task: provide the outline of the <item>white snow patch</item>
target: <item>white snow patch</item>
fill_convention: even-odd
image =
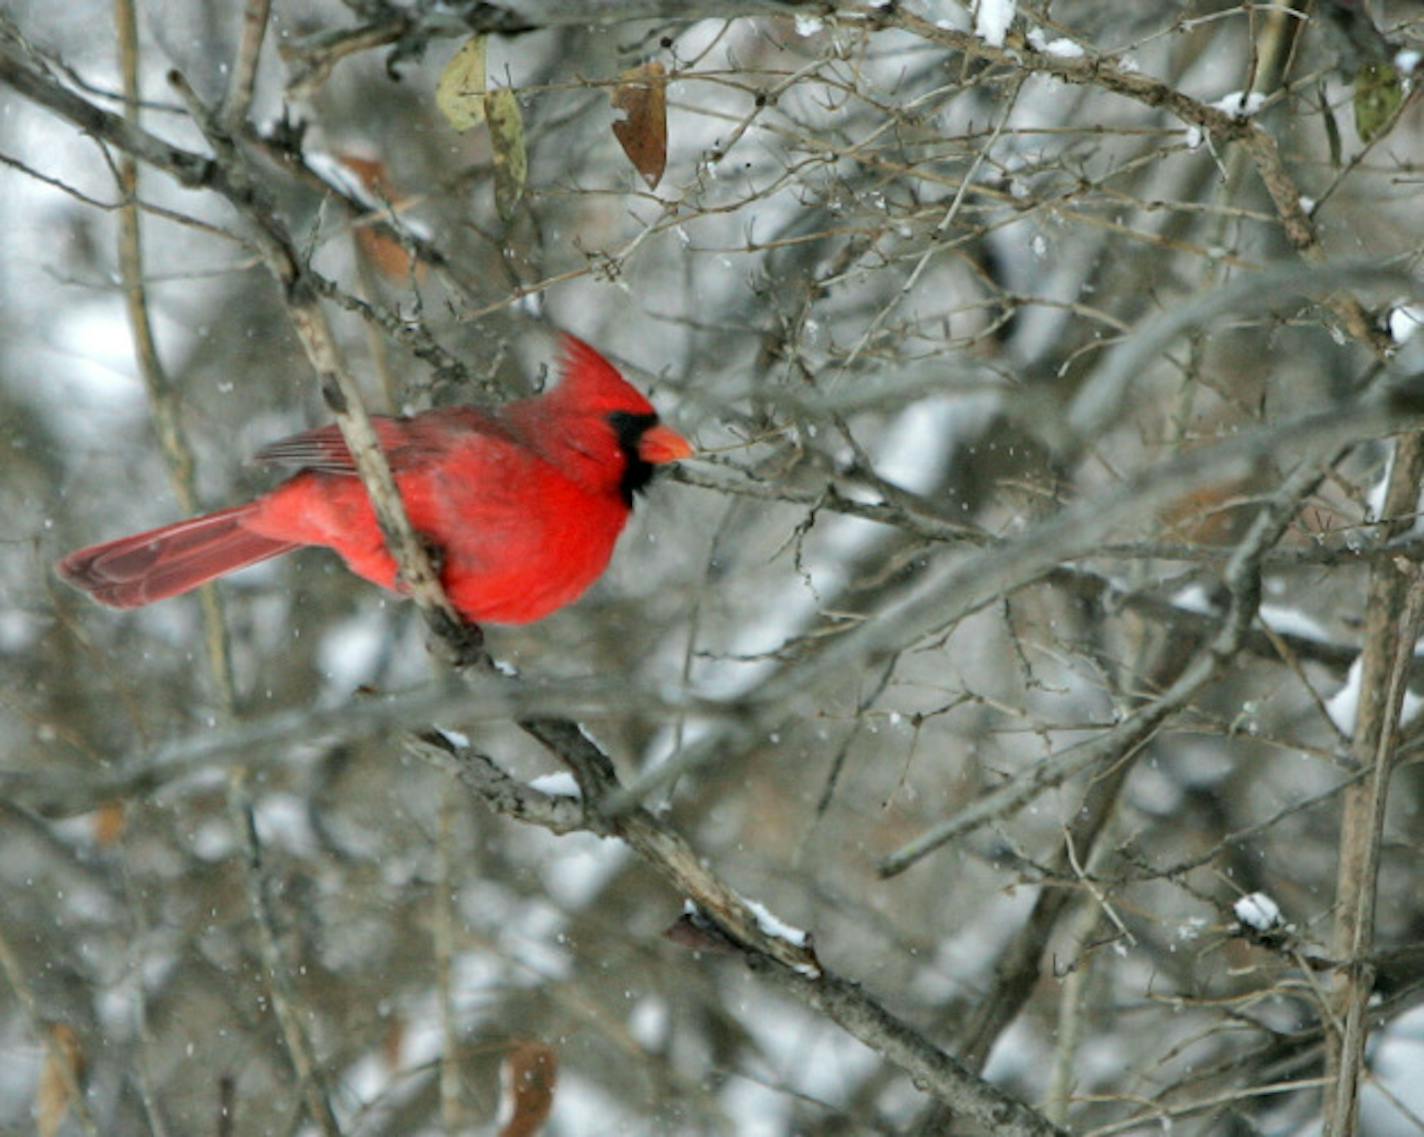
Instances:
[[[1248,118],[1258,112],[1265,103],[1266,96],[1260,92],[1234,91],[1209,104],[1213,108],[1241,119]]]
[[[1132,802],[1134,807],[1160,817],[1175,816],[1182,807],[1186,787],[1176,778],[1168,775],[1153,763],[1139,765],[1133,777]]]
[[[1356,658],[1351,666],[1344,684],[1326,703],[1326,709],[1332,721],[1342,733],[1348,736],[1353,735],[1358,713],[1363,665],[1362,656]],[[1405,689],[1401,711],[1401,724],[1407,724],[1417,717],[1424,704],[1424,697]],[[1418,644],[1414,653],[1418,655]]]
[[[911,492],[924,493],[938,484],[953,455],[956,436],[974,435],[996,410],[999,401],[994,396],[973,396],[959,399],[938,398],[929,400],[906,409],[876,448],[876,468],[882,477]],[[884,527],[876,528],[883,535]]]
[[[581,794],[577,781],[569,771],[562,771],[536,777],[529,782],[530,787],[550,796],[556,797],[579,798]]]
[[[445,1047],[437,1007],[432,999],[422,999],[417,1005],[402,1009],[406,1029],[401,1031],[395,1061],[377,1051],[364,1054],[342,1071],[340,1079],[343,1092],[342,1110],[338,1117],[344,1127],[361,1114],[363,1123],[370,1124],[377,1118],[389,1118],[418,1093],[423,1084],[421,1079],[401,1076],[405,1072],[438,1059]],[[377,1010],[384,1017],[390,1013],[390,1006],[383,1004]]]
[[[807,933],[786,923],[757,901],[742,897],[743,901],[754,915],[761,931],[770,937],[780,939],[800,948],[804,948],[807,940]]]
[[[824,21],[820,16],[804,14],[796,14],[795,19],[795,30],[798,36],[809,37],[818,33],[824,28]]]
[[[349,197],[375,212],[384,208],[384,203],[370,191],[357,172],[338,156],[319,150],[308,150],[304,156],[307,165],[317,176]]]
[[[763,905],[758,902],[744,897],[740,897],[754,915],[761,931],[769,937],[781,940],[803,950],[808,946],[809,938],[806,932],[784,922]],[[811,963],[799,963],[794,966],[797,972],[809,978],[815,979],[820,978],[822,973],[820,968]]]
[[[469,748],[470,744],[469,737],[463,733],[436,725],[433,729],[452,745],[462,749]]]
[[[1027,1021],[1027,1016],[1020,1017],[999,1037],[982,1071],[982,1076],[995,1084],[1014,1084],[1022,1080],[1039,1078],[1052,1064],[1052,1052],[1043,1040],[1043,1033]],[[1082,1062],[1088,1050],[1085,1046],[1078,1056],[1078,1062]],[[1075,1076],[1081,1076],[1082,1072],[1075,1064]],[[1119,1064],[1120,1070],[1125,1061]]]
[[[1296,609],[1273,605],[1262,605],[1259,610],[1261,620],[1274,631],[1284,635],[1291,635],[1320,642],[1329,642],[1331,637],[1325,627],[1304,613]]]
[[[1342,733],[1349,735],[1353,733],[1358,710],[1362,672],[1362,658],[1357,657],[1351,666],[1344,685],[1326,703],[1326,709],[1332,721]]]
[[[1028,43],[1037,51],[1043,54],[1064,59],[1076,59],[1084,57],[1085,53],[1082,47],[1070,40],[1063,38],[1049,40],[1042,28],[1031,28],[1027,34]]]
[[[1388,328],[1391,336],[1397,344],[1403,344],[1416,335],[1424,324],[1424,304],[1399,305],[1391,310],[1388,317]]]
[[[499,955],[506,959],[518,961],[520,970],[510,976],[513,981],[534,986],[553,978],[568,979],[572,974],[573,960],[566,947],[567,939],[565,932],[568,922],[566,914],[554,906],[535,900],[517,907],[500,926],[498,937]]]
[[[975,10],[974,32],[991,46],[1002,47],[1008,30],[1014,18],[1016,5],[1015,0],[979,0]]]
[[[1401,76],[1410,77],[1424,59],[1424,53],[1413,49],[1405,49],[1396,53],[1393,60],[1394,66]]]
[[[1280,908],[1270,896],[1262,892],[1254,892],[1237,900],[1232,910],[1240,923],[1261,932],[1266,932],[1279,928],[1284,924]]]
[[[1369,488],[1365,496],[1368,520],[1376,520],[1380,518],[1383,510],[1396,453],[1395,447],[1391,444],[1389,454],[1389,459],[1381,473],[1377,482]]]
[[[1181,590],[1171,598],[1171,604],[1186,611],[1203,614],[1214,614],[1215,610],[1209,599],[1205,588],[1199,584],[1192,584]]]

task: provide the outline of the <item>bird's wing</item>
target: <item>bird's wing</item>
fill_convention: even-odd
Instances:
[[[452,443],[473,433],[504,438],[506,431],[495,418],[474,408],[446,408],[410,418],[373,417],[372,421],[384,452],[393,472],[398,473],[417,469],[447,452]],[[356,475],[355,463],[337,426],[330,424],[268,444],[254,455],[254,462],[341,475]]]

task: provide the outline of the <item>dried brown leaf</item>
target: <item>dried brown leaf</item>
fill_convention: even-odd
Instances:
[[[380,226],[363,222],[356,227],[354,236],[361,252],[375,269],[389,280],[407,282],[413,273],[418,280],[424,278],[427,266],[414,260],[396,237]],[[398,212],[408,200],[397,195],[385,164],[378,159],[340,151],[335,158],[359,180],[369,199],[388,206]]]
[[[378,159],[349,152],[341,151],[336,154],[337,159],[358,179],[371,197],[388,201],[393,195],[388,171],[384,163]]]
[[[684,913],[662,933],[664,938],[677,945],[695,951],[723,954],[738,952],[736,944],[698,912],[690,911]]]
[[[533,1137],[542,1129],[552,1109],[557,1073],[557,1054],[549,1045],[535,1041],[527,1041],[517,1045],[504,1060],[501,1067],[500,1137]]]
[[[392,281],[405,281],[409,279],[413,268],[417,277],[424,276],[424,265],[413,261],[400,242],[386,232],[371,226],[359,226],[355,232],[355,236],[362,252],[379,273]]]
[[[642,176],[650,189],[656,188],[666,168],[667,158],[666,70],[661,63],[651,62],[623,73],[611,97],[613,108],[624,116],[614,122],[612,128],[616,138],[630,161]]]

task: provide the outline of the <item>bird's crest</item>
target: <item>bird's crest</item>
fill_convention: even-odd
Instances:
[[[561,401],[566,400],[581,410],[596,412],[620,411],[632,414],[653,414],[653,408],[644,396],[627,382],[616,368],[595,349],[575,336],[565,333],[562,338],[562,348],[559,362],[560,382],[551,395]]]

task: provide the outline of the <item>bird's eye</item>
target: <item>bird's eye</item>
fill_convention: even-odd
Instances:
[[[643,489],[653,477],[654,467],[640,455],[640,443],[644,434],[659,423],[658,415],[651,413],[636,413],[617,411],[609,414],[607,418],[614,431],[625,462],[620,485],[621,495],[625,503],[631,506],[634,494]]]
[[[620,447],[629,457],[637,455],[639,442],[646,431],[657,424],[659,420],[657,414],[616,411],[610,413],[607,418],[615,433]]]

